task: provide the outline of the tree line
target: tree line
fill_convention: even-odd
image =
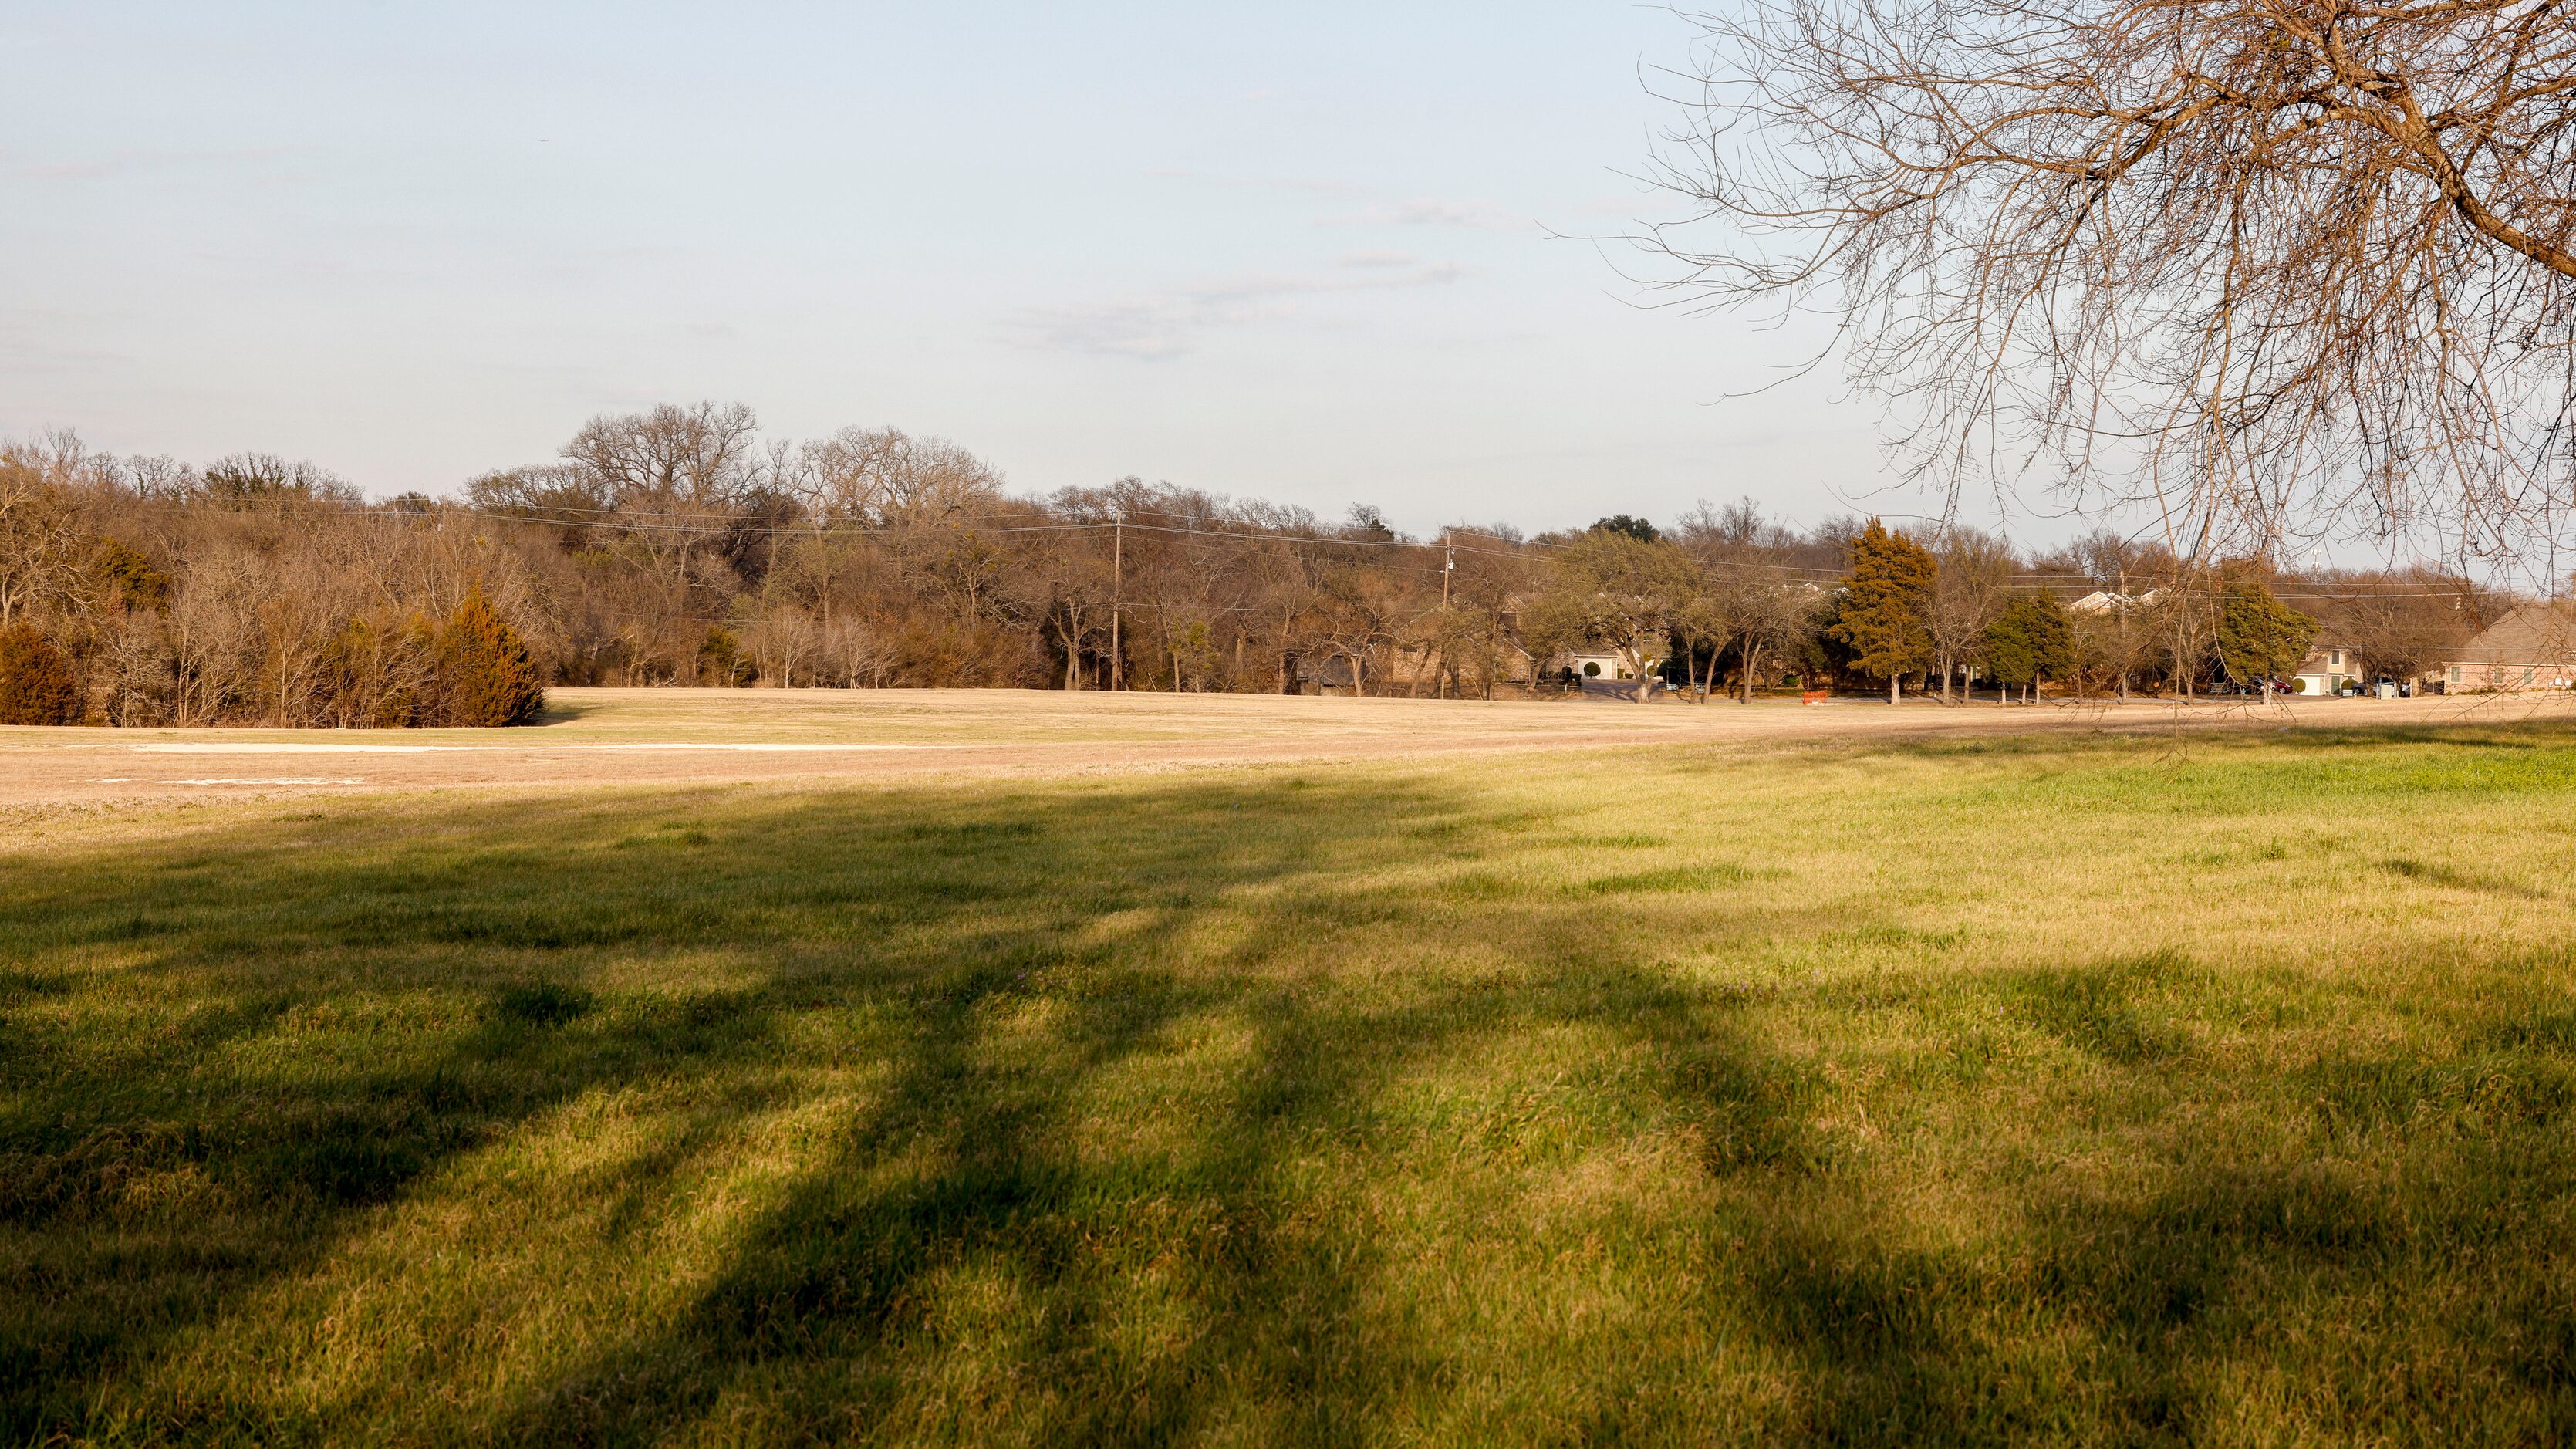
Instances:
[[[2471,581],[2425,569],[2369,574],[2286,573],[2260,560],[2196,561],[2105,533],[2036,555],[1970,528],[1904,533],[1853,517],[1793,528],[1750,500],[1701,507],[1665,525],[1618,514],[1585,529],[1529,535],[1497,522],[1408,537],[1364,505],[1342,518],[1133,477],[1028,497],[964,447],[887,428],[853,428],[818,439],[764,438],[750,408],[701,403],[591,419],[547,462],[483,474],[443,499],[413,493],[379,501],[314,465],[251,452],[199,465],[96,451],[68,432],[0,446],[0,714],[15,722],[339,727],[513,723],[533,717],[543,685],[1030,688],[1505,697],[1560,688],[1568,655],[1606,652],[1704,698],[1827,683],[1951,693],[1969,681],[2080,692],[2183,692],[2284,672],[2322,626],[2373,672],[2407,678],[2432,667],[2500,603]]]

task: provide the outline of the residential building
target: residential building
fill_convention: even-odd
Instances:
[[[2348,684],[2367,684],[2356,676],[2357,665],[2348,649],[2341,645],[2321,642],[2310,651],[2288,683],[2293,693],[2310,696],[2330,696],[2338,693]]]
[[[2576,601],[2518,606],[2471,641],[2443,668],[2444,692],[2457,693],[2576,688]]]

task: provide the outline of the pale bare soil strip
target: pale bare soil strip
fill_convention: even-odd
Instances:
[[[546,723],[518,731],[351,731],[0,729],[0,805],[114,803],[226,795],[493,787],[828,782],[1074,774],[1458,754],[1547,752],[1633,745],[1760,746],[1811,740],[2043,732],[2438,726],[2576,717],[2576,701],[2559,695],[2272,703],[1965,705],[1838,700],[1828,705],[1450,701],[1210,695],[1109,695],[1000,691],[710,691],[571,689],[555,691]]]
[[[1152,695],[1068,695],[1010,691],[778,692],[562,690],[547,724],[528,731],[424,731],[396,736],[341,731],[0,731],[0,799],[49,800],[144,796],[220,786],[429,788],[481,784],[617,784],[943,775],[1044,774],[1502,750],[1544,750],[1654,743],[1720,743],[1941,733],[2486,722],[2565,710],[2558,700],[2305,701],[2265,708],[2207,703],[2184,711],[2164,704],[1952,707],[1845,702],[1825,706],[1479,702]],[[269,767],[184,768],[183,759],[307,756],[300,771],[280,757]],[[369,756],[320,774],[314,756]]]

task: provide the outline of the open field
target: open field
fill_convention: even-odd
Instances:
[[[635,783],[623,751],[531,779],[372,778],[364,787],[159,787],[110,810],[30,813],[0,840],[0,1442],[1119,1442],[2534,1443],[2576,1431],[2576,727],[2413,706],[2303,705],[2305,728],[1995,734],[2045,710],[1884,733],[1904,711],[1701,710],[1566,706],[1587,730],[1663,731],[1540,751],[1507,728],[1360,701],[1269,702],[1226,737],[1167,696],[1088,735],[1059,705],[1012,773],[761,780],[724,751],[705,782]],[[984,744],[962,701],[892,725],[736,694],[731,742]],[[611,706],[536,733],[568,744],[727,742]],[[75,751],[20,733],[7,762],[22,778]],[[373,774],[359,763],[186,769],[208,775]]]
[[[2576,719],[2576,699],[2552,695],[2417,700],[2074,704],[1953,706],[1843,698],[1813,709],[1788,701],[1705,705],[1562,701],[1545,703],[974,690],[758,691],[567,689],[554,691],[540,726],[505,730],[0,729],[0,806],[393,789],[1029,778],[1262,763],[1374,760],[1650,743],[1733,747],[1792,739],[1909,738],[2033,731],[2177,732]]]

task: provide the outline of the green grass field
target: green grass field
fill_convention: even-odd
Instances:
[[[47,821],[0,853],[0,1442],[1211,1442],[2540,1443],[2576,1432],[2576,732],[2527,727],[2383,735],[1618,751],[900,789],[370,797]]]

